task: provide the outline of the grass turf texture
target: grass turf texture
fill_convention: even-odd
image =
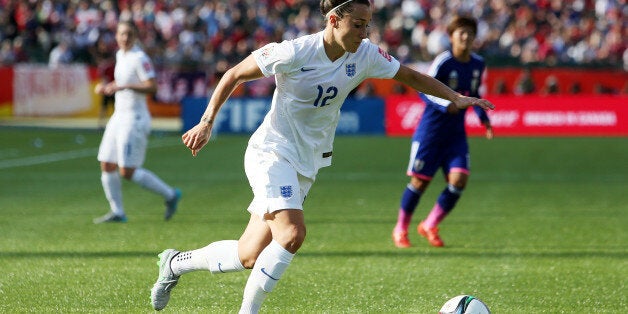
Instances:
[[[308,239],[261,310],[268,313],[352,313],[436,313],[445,301],[458,294],[472,294],[486,302],[494,313],[614,313],[627,308],[628,241],[626,212],[628,201],[628,143],[625,138],[497,138],[491,141],[472,137],[472,178],[455,211],[440,225],[446,248],[432,248],[413,231],[410,236],[414,247],[402,250],[394,247],[389,236],[395,222],[400,195],[407,181],[405,170],[409,148],[408,138],[340,137],[336,140],[333,167],[322,169],[305,205]],[[122,186],[129,223],[93,225],[91,219],[109,210],[100,186],[99,169],[95,157],[100,135],[97,131],[58,131],[43,129],[0,128],[0,229],[3,235],[0,244],[0,312],[95,312],[150,313],[149,290],[157,276],[157,253],[166,248],[195,249],[221,239],[238,239],[249,217],[245,210],[251,198],[242,163],[247,136],[219,136],[194,159],[173,133],[152,136],[145,166],[184,192],[179,211],[170,222],[163,222],[163,200],[127,181]],[[166,310],[170,312],[236,312],[249,271],[220,275],[198,272],[183,276]],[[426,215],[445,184],[439,173],[420,203],[412,228]]]

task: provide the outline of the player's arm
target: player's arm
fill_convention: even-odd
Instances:
[[[441,82],[432,77],[418,72],[406,66],[401,65],[397,73],[393,78],[398,81],[413,88],[418,91],[451,101],[455,105],[457,109],[463,109],[475,105],[479,106],[484,109],[494,109],[494,105],[487,100],[464,96],[454,91]]]
[[[480,120],[482,125],[484,125],[485,129],[485,134],[486,138],[490,140],[494,137],[494,134],[491,122],[489,117],[485,110],[477,107],[473,107],[476,114]],[[486,90],[487,71],[485,67],[484,67],[482,72],[481,81],[478,91],[479,97],[484,98]]]
[[[115,80],[104,85],[104,87],[97,85],[95,89],[96,93],[101,93],[107,95],[111,95],[118,91],[128,89],[132,90],[139,93],[150,94],[157,92],[157,86],[155,78],[149,78],[149,79],[133,84],[122,85],[118,85]]]
[[[225,73],[218,83],[210,99],[207,107],[198,124],[187,132],[182,137],[183,143],[191,150],[193,155],[196,156],[197,152],[208,142],[211,135],[211,130],[216,116],[222,106],[237,87],[242,83],[260,78],[264,76],[252,55],[250,55]]]
[[[118,90],[129,89],[139,93],[150,94],[155,93],[157,90],[157,86],[155,78],[150,78],[148,79],[140,82],[140,83],[124,85],[125,86],[118,86]]]

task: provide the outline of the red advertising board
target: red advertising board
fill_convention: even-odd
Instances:
[[[628,96],[598,96],[594,95],[580,96],[564,95],[566,96],[492,96],[488,98],[496,105],[496,109],[488,113],[496,136],[628,136]],[[388,96],[386,100],[385,114],[386,134],[390,136],[411,136],[415,127],[419,121],[425,105],[418,97],[410,96]],[[469,109],[466,116],[466,126],[469,135],[484,135],[484,129],[476,115]]]

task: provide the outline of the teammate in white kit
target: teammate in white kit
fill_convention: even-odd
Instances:
[[[107,95],[115,94],[115,109],[105,129],[99,149],[98,156],[101,167],[101,180],[105,195],[110,205],[110,212],[101,217],[94,219],[94,223],[113,222],[126,222],[127,218],[123,207],[120,176],[132,181],[149,190],[162,196],[165,201],[165,208],[164,219],[169,220],[175,212],[181,195],[181,191],[168,185],[152,172],[142,167],[144,161],[150,129],[151,118],[146,101],[146,94],[156,92],[155,72],[152,63],[146,54],[136,45],[137,33],[133,24],[129,22],[119,22],[115,36],[119,49],[116,56],[116,63],[114,73],[114,80],[104,85],[98,84],[95,88],[96,93]]]
[[[228,70],[219,82],[199,123],[181,137],[194,156],[210,139],[213,122],[220,108],[238,85],[244,82],[274,75],[276,86],[270,110],[261,125],[251,137],[245,155],[245,171],[255,196],[247,209],[251,215],[247,226],[239,240],[227,240],[214,242],[205,247],[185,252],[169,249],[160,254],[158,278],[151,291],[152,306],[157,310],[163,309],[169,301],[171,289],[176,285],[181,275],[195,270],[207,270],[215,274],[252,269],[244,290],[240,313],[257,313],[268,293],[272,291],[305,239],[306,232],[302,204],[320,168],[331,165],[333,139],[340,114],[339,110],[349,92],[367,78],[392,78],[422,92],[450,100],[462,109],[472,105],[493,109],[491,102],[460,95],[436,80],[404,66],[367,39],[367,29],[372,14],[369,0],[322,0],[319,6],[327,24],[323,31],[280,43],[271,43],[257,50],[233,68]]]

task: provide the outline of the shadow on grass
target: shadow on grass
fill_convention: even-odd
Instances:
[[[161,252],[153,251],[149,252],[137,251],[124,251],[114,252],[110,251],[94,252],[63,251],[53,251],[35,252],[22,251],[18,252],[0,252],[0,259],[7,258],[123,258],[136,257],[140,258],[147,257],[156,257]]]
[[[443,258],[461,257],[470,258],[563,258],[567,259],[578,258],[599,258],[622,259],[628,258],[628,251],[624,250],[616,250],[559,251],[523,251],[519,252],[481,251],[464,251],[448,248],[423,250],[414,249],[369,251],[307,251],[298,252],[297,255],[302,258],[365,257],[400,258],[398,257]],[[111,251],[93,252],[61,251],[31,252],[24,251],[20,252],[0,252],[0,259],[9,258],[103,258],[156,257],[159,252],[155,251],[148,252],[144,251],[123,251],[115,252]]]
[[[378,251],[350,251],[308,252],[306,251],[297,253],[298,256],[308,258],[331,257],[370,257],[397,258],[401,257],[440,258],[462,257],[479,259],[480,258],[489,258],[493,259],[504,258],[547,258],[551,259],[560,258],[570,259],[577,258],[599,258],[622,259],[628,258],[628,251],[624,250],[620,251],[609,250],[605,251],[598,250],[576,251],[547,251],[543,252],[539,251],[504,252],[496,251],[461,251],[444,248],[431,250],[401,249],[393,251],[386,250]]]

